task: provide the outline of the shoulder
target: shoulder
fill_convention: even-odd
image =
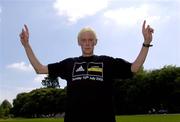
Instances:
[[[70,62],[74,60],[74,58],[70,57],[71,58],[66,58],[60,61],[61,62]]]
[[[119,63],[131,63],[126,60],[122,58],[119,58],[118,56],[118,58],[110,56],[105,55],[102,55],[98,56],[99,59],[105,61],[105,62],[114,63],[118,62]]]
[[[99,55],[101,56],[97,56],[98,58],[106,61],[110,61],[119,60],[124,60],[121,58],[115,58],[111,56],[103,55]]]
[[[80,57],[68,57],[70,58],[66,58],[58,62],[72,62],[80,59],[78,58]]]
[[[73,61],[75,59],[73,58],[67,58],[63,59],[53,63],[49,63],[48,66],[51,65],[57,66],[60,65],[66,65],[67,63],[67,65]]]

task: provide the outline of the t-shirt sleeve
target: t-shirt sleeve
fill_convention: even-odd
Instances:
[[[68,69],[67,70],[68,66],[68,60],[64,60],[56,63],[48,64],[48,72],[50,77],[59,77],[63,79],[67,79],[68,75],[68,71],[67,73]]]
[[[111,74],[113,79],[121,79],[132,78],[133,76],[133,72],[132,74],[131,67],[132,63],[130,63],[127,61],[123,59],[119,58],[113,58],[110,63],[111,65],[110,64],[111,68]]]

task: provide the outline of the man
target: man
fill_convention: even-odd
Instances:
[[[41,64],[38,60],[33,52],[29,43],[29,33],[28,28],[25,24],[25,31],[23,28],[20,36],[22,45],[23,45],[27,55],[31,63],[37,74],[48,74],[54,77],[60,77],[63,79],[67,80],[67,102],[65,118],[65,122],[115,122],[115,115],[113,109],[112,95],[112,91],[113,79],[121,78],[130,78],[140,69],[144,62],[146,58],[150,45],[152,38],[153,29],[148,25],[146,28],[146,21],[144,21],[142,28],[142,32],[144,37],[144,41],[140,52],[138,56],[134,62],[130,63],[124,60],[119,58],[115,58],[107,56],[100,56],[94,55],[94,48],[97,43],[97,39],[96,34],[91,28],[83,28],[79,33],[77,39],[78,39],[78,43],[81,48],[82,52],[82,56],[71,58],[66,59],[57,63],[49,64],[46,66]]]

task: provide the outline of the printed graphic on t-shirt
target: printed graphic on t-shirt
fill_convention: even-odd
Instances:
[[[84,62],[75,62],[74,65],[72,75],[72,81],[81,80],[92,80],[103,81],[103,62],[88,62],[90,63]]]
[[[81,62],[83,63],[75,63],[74,65],[73,72],[73,76],[79,76],[87,74],[87,66],[86,62]]]

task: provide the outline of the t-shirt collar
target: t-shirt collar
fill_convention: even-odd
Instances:
[[[94,55],[90,56],[81,56],[78,58],[85,60],[91,60],[96,56]]]

